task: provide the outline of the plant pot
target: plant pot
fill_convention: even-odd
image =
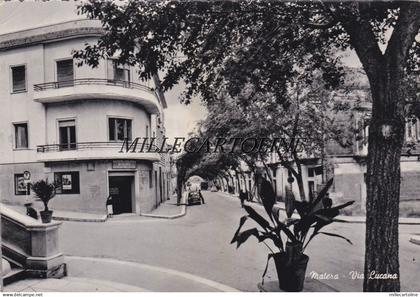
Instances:
[[[302,254],[298,259],[294,259],[294,261],[290,261],[290,256],[285,253],[277,253],[273,255],[275,263],[279,282],[279,286],[281,290],[289,292],[299,292],[303,290],[303,288],[305,277],[307,265],[309,258],[307,255]]]
[[[43,210],[45,211],[40,211],[41,221],[44,223],[50,223],[52,219],[52,217],[53,211],[49,210],[47,211]]]

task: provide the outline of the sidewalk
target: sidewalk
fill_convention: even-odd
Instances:
[[[185,215],[186,213],[186,192],[182,197],[181,204],[177,206],[177,199],[176,195],[172,195],[170,199],[164,202],[150,213],[142,213],[141,216],[147,217],[158,218],[169,219],[173,219],[181,217]]]
[[[365,223],[366,221],[365,217],[359,216],[350,216],[340,215],[335,218],[346,221],[346,223]],[[399,220],[399,224],[414,225],[420,225],[420,218],[408,218],[400,217]],[[276,208],[281,210],[285,210],[285,206],[284,202],[275,202],[277,203],[273,206]],[[235,195],[224,192],[218,192],[232,198],[237,198],[239,202],[239,197]],[[263,207],[262,205],[257,202],[248,202],[246,203],[251,204],[259,207]],[[299,218],[299,216],[295,212],[292,217],[293,218]]]
[[[107,258],[101,258],[70,256],[65,256],[65,260],[68,270],[68,276],[61,279],[29,279],[16,282],[5,287],[3,291],[10,292],[26,292],[30,291],[41,292],[79,292],[83,291],[88,292],[143,292],[147,291],[160,292],[237,292],[238,290],[220,283],[184,272],[162,267]]]
[[[336,217],[337,219],[344,220],[348,223],[364,223],[366,222],[366,218],[362,216],[350,216],[340,215]],[[416,225],[420,225],[420,218],[408,218],[400,217],[399,220],[399,224]],[[285,206],[284,202],[277,202],[275,206],[276,207],[281,210],[285,210]]]
[[[155,209],[150,213],[141,213],[140,216],[154,218],[173,219],[181,217],[186,214],[186,196],[184,194],[180,205],[178,207],[177,202],[176,195],[172,195],[171,199],[164,202]],[[108,219],[106,214],[97,214],[78,212],[57,210],[53,210],[53,220],[64,221],[89,222],[104,222]],[[21,213],[26,214],[26,207],[19,205],[11,205],[7,204],[7,206]],[[139,218],[139,215],[133,214],[124,214],[120,215],[115,215],[110,221],[117,218],[121,219],[125,217],[133,218]],[[39,209],[36,210],[39,212]]]

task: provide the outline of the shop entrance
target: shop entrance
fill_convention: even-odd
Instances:
[[[134,176],[109,176],[109,194],[112,198],[113,212],[114,214],[129,213],[133,211],[132,203],[133,193],[133,186]]]

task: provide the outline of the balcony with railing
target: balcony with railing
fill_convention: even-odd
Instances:
[[[121,159],[142,160],[146,160],[154,162],[160,161],[160,155],[158,151],[158,147],[152,144],[152,145],[146,143],[144,146],[139,142],[136,148],[131,147],[131,149],[127,151],[124,142],[78,142],[76,143],[53,144],[45,145],[41,145],[37,146],[37,157],[38,161],[43,162],[65,161],[86,160],[104,160],[111,159],[109,160]]]
[[[114,80],[110,79],[90,78],[77,79],[36,84],[34,86],[34,101],[46,104],[51,103],[71,101],[95,99],[110,100],[120,100],[132,102],[142,105],[150,113],[159,113],[160,103],[157,95],[155,91],[147,86],[129,81]]]

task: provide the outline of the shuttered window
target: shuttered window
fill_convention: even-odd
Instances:
[[[126,82],[130,82],[130,72],[129,68],[121,65],[118,65],[115,61],[114,63],[114,79],[115,81]]]
[[[27,123],[22,123],[18,124],[14,124],[15,130],[15,148],[19,148],[17,149],[24,148],[28,148],[28,127]]]
[[[23,64],[22,66],[16,66],[11,68],[12,74],[12,92],[25,92],[26,90],[26,68]]]
[[[127,119],[115,118],[109,118],[109,140],[112,141],[122,141],[125,139],[131,140],[131,120]]]
[[[73,60],[71,59],[67,59],[69,60],[65,60],[57,61],[57,78],[58,86],[60,87],[73,86],[74,84],[74,77]]]
[[[60,150],[72,150],[76,149],[76,130],[75,121],[73,120],[67,120],[65,121],[60,121],[59,124],[59,134],[60,146]]]

